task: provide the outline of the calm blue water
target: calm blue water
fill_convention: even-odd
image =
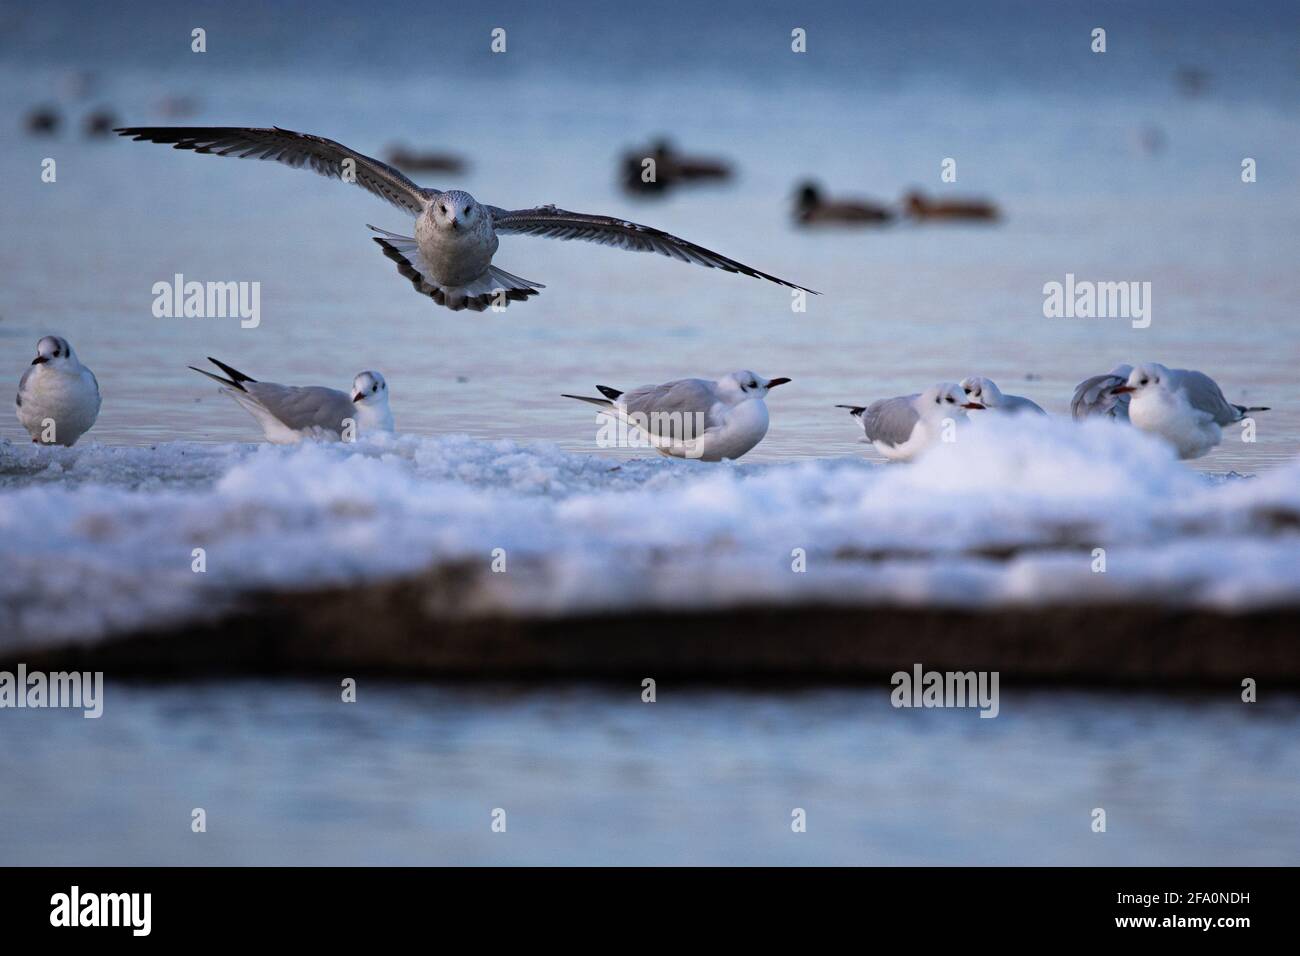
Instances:
[[[570,451],[593,451],[595,423],[558,394],[747,368],[795,379],[772,400],[772,427],[754,461],[864,453],[853,427],[830,409],[980,372],[1060,413],[1076,381],[1127,359],[1203,368],[1221,380],[1231,400],[1272,405],[1253,445],[1230,440],[1195,468],[1259,472],[1300,453],[1300,406],[1295,400],[1300,202],[1300,68],[1296,3],[920,3],[894,5],[660,2],[652,6],[393,2],[376,9],[342,0],[317,4],[49,3],[0,10],[0,277],[0,383],[18,380],[41,333],[64,333],[100,378],[105,406],[91,438],[109,444],[255,439],[253,422],[185,367],[213,354],[263,379],[342,386],[362,367],[386,372],[399,430],[554,440]],[[360,704],[344,707],[331,687],[297,683],[111,684],[107,716],[0,712],[0,863],[1297,863],[1297,703],[1044,693],[1004,700],[1002,717],[891,711],[880,691],[726,693],[664,689],[652,707],[631,690],[364,686]],[[409,222],[365,193],[288,169],[81,137],[77,124],[102,105],[129,124],[278,125],[327,135],[374,154],[395,142],[464,153],[472,166],[452,184],[507,208],[547,202],[652,223],[826,293],[795,315],[784,289],[646,256],[524,238],[503,240],[498,265],[548,284],[542,297],[497,315],[450,314],[417,297],[371,244],[366,223],[404,232]],[[836,193],[895,201],[906,189],[996,198],[1007,217],[997,228],[899,226],[863,233],[807,235],[789,225],[790,193],[809,175]],[[687,149],[734,158],[735,183],[641,202],[618,191],[614,163],[624,148],[666,131]],[[1153,282],[1153,325],[1043,318],[1041,287],[1066,276]],[[152,284],[180,272],[192,279],[262,282],[262,324],[152,318]],[[72,126],[55,139],[26,138],[20,118],[38,103],[56,103]],[[160,110],[163,97],[194,97],[199,111],[177,121]],[[209,833],[190,834],[189,810],[207,808]],[[1092,27],[1108,29],[1108,53],[1088,52]],[[1088,830],[1093,806],[1109,810],[1108,834]],[[789,53],[794,26],[808,30],[809,54]],[[508,810],[508,834],[488,831],[491,808]],[[0,438],[26,441],[11,415],[2,413]],[[492,28],[507,29],[507,54],[488,53]],[[808,833],[789,832],[794,806],[808,809]],[[208,30],[208,53],[189,52],[194,26]],[[958,160],[958,183],[939,182],[943,158]],[[1258,183],[1239,180],[1244,156],[1258,160]],[[58,160],[58,183],[39,181],[44,158]]]

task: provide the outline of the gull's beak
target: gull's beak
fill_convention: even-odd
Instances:
[[[1129,393],[1136,391],[1135,387],[1125,385],[1116,387],[1111,390],[1112,394]]]
[[[970,409],[981,410],[987,408],[984,404],[977,402],[969,402],[960,406],[966,409]]]
[[[769,388],[788,383],[792,380],[786,377],[778,377],[768,381],[767,386]]]
[[[44,364],[48,362],[49,358],[43,355],[39,355],[35,358],[34,358],[31,364],[33,365]]]
[[[364,397],[362,393],[356,393],[351,397],[351,401],[354,403],[361,401],[363,397]]]

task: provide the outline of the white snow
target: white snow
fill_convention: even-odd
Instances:
[[[69,449],[0,443],[0,647],[99,639],[112,633],[208,618],[256,590],[304,589],[387,578],[455,562],[479,569],[452,611],[538,614],[816,602],[991,608],[1049,603],[1155,602],[1232,611],[1300,603],[1300,459],[1249,479],[1212,480],[1189,469],[1158,441],[1123,426],[1030,416],[978,420],[913,464],[884,466],[849,457],[768,466],[647,459],[628,461],[564,453],[551,445],[447,437],[381,436],[357,445],[213,445],[179,443],[134,448],[85,443]],[[505,549],[507,572],[488,571],[495,548]],[[206,573],[191,571],[194,548],[206,549]],[[794,548],[806,552],[806,572],[792,571]],[[1106,571],[1095,573],[1093,548],[1105,548]]]

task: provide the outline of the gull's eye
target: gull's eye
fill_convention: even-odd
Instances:
[[[378,389],[378,385],[373,385],[371,390],[373,394],[373,392],[377,392]]]
[[[440,205],[439,208],[441,213],[446,214],[447,210],[445,205]]]
[[[1144,378],[1140,380],[1140,385],[1145,385],[1149,384],[1149,383],[1148,379]]]

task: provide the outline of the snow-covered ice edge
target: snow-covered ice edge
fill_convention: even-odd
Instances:
[[[1132,429],[1101,422],[1079,424],[1036,417],[978,421],[912,465],[878,465],[852,457],[771,465],[612,458],[562,452],[552,444],[386,435],[357,445],[214,445],[175,443],[144,447],[82,445],[68,450],[0,443],[0,649],[76,642],[212,619],[230,611],[248,594],[356,585],[406,576],[441,566],[478,568],[456,613],[541,615],[811,604],[981,609],[1067,604],[1150,603],[1233,612],[1300,605],[1300,459],[1247,480],[1215,480],[1185,467],[1160,442]],[[195,548],[203,548],[205,572],[193,571]],[[492,572],[493,553],[504,555],[505,572]]]

